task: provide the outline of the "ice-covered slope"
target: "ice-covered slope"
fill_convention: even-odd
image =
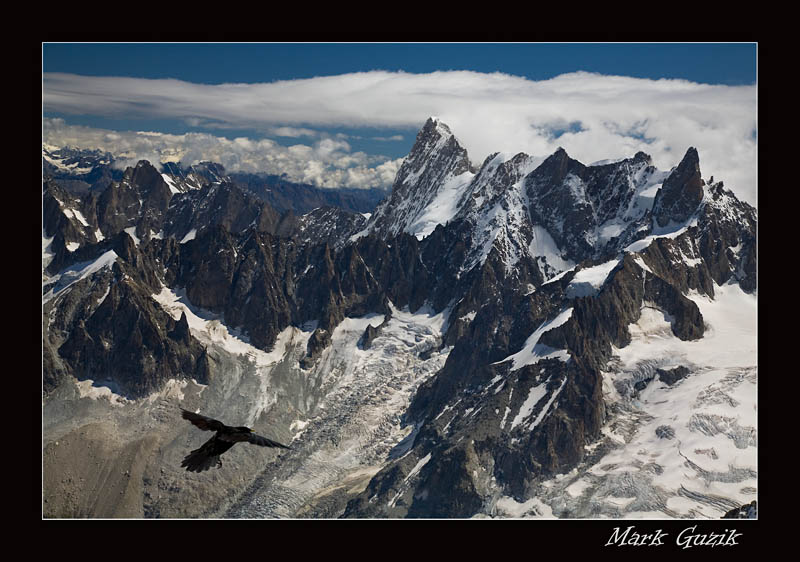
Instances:
[[[451,348],[440,349],[443,326],[447,319],[446,313],[435,314],[422,310],[413,313],[393,309],[390,319],[374,313],[361,318],[346,318],[334,331],[331,345],[312,369],[297,372],[292,375],[314,383],[318,403],[293,422],[296,432],[291,451],[283,456],[280,463],[266,468],[235,505],[219,515],[238,518],[337,516],[344,508],[344,502],[367,483],[368,479],[384,466],[388,459],[400,455],[413,438],[413,428],[403,416],[411,396],[419,385],[440,370]],[[365,348],[362,335],[368,326],[378,329],[378,333]]]
[[[638,321],[630,326],[631,344],[615,350],[603,379],[604,397],[610,414],[603,430],[604,437],[587,447],[587,460],[571,471],[541,482],[531,494],[537,501],[519,502],[501,494],[482,515],[525,517],[689,518],[718,520],[726,511],[755,500],[758,488],[757,298],[742,291],[737,283],[715,287],[715,299],[696,293],[689,296],[699,306],[708,328],[703,339],[684,342],[673,335],[668,317],[656,308],[644,307]]]

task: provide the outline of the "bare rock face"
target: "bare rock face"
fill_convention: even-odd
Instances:
[[[710,275],[717,284],[723,284],[734,278],[746,292],[754,292],[757,288],[757,229],[758,221],[756,209],[744,202],[740,201],[729,191],[725,189],[721,181],[709,186],[710,200],[703,210],[698,225],[697,246]]]
[[[426,470],[424,486],[417,489],[414,494],[414,500],[407,513],[407,517],[447,517],[462,518],[469,517],[479,509],[483,502],[483,495],[473,479],[473,472],[479,469],[481,464],[471,443],[461,443],[447,449],[440,453],[434,461],[427,464],[422,470]]]
[[[71,372],[77,379],[110,380],[119,388],[121,394],[136,397],[144,396],[158,389],[170,378],[190,378],[207,383],[209,371],[204,347],[189,334],[186,318],[176,321],[159,307],[137,283],[122,278],[122,270],[116,267],[105,299],[88,317],[77,320],[65,342],[58,349],[59,356],[72,367]]]
[[[699,339],[703,336],[704,330],[703,318],[697,305],[673,286],[658,277],[648,277],[645,281],[645,293],[648,299],[657,304],[659,308],[672,315],[673,319],[671,323],[673,333],[682,340],[694,340]]]
[[[381,334],[383,328],[389,320],[390,316],[386,315],[383,323],[377,326],[368,325],[358,343],[359,347],[362,349],[368,349],[371,347],[373,340]]]
[[[528,197],[531,202],[531,212],[534,223],[545,225],[560,248],[564,248],[570,258],[580,261],[592,254],[592,244],[584,235],[591,230],[594,220],[592,205],[586,197],[583,178],[587,173],[586,167],[579,162],[570,158],[561,147],[525,179]]]
[[[679,366],[672,369],[657,369],[656,372],[660,380],[670,386],[674,385],[689,375],[691,371],[686,366]]]
[[[307,356],[302,360],[301,365],[304,368],[310,368],[319,357],[324,349],[330,345],[331,341],[331,334],[325,329],[318,328],[312,333],[307,346]]]
[[[99,194],[97,205],[98,228],[108,236],[135,225],[137,234],[143,237],[152,230],[158,232],[172,194],[161,174],[147,161],[140,161],[135,168],[128,168],[120,181],[111,185]]]
[[[281,215],[262,201],[232,183],[225,182],[209,183],[198,189],[176,194],[171,201],[169,211],[163,218],[163,226],[164,234],[182,240],[193,231],[198,232],[207,226],[220,225],[230,232],[238,233],[254,227],[255,231],[275,233],[279,227],[281,220]]]
[[[609,164],[587,166],[569,157],[563,147],[559,149],[525,177],[524,181],[532,223],[545,227],[565,256],[576,262],[601,257],[606,253],[617,251],[635,239],[640,226],[638,221],[644,217],[636,213],[629,215],[638,186],[636,182],[645,182],[655,171],[650,157],[641,151],[633,157]],[[598,241],[598,234],[603,226],[616,221],[625,225],[631,230],[610,239],[604,244]]]
[[[653,216],[658,226],[664,227],[671,223],[684,223],[696,211],[703,198],[703,182],[700,175],[699,158],[697,150],[691,146],[687,151],[681,162],[664,183],[656,196],[653,206]]]
[[[285,229],[278,232],[279,235],[292,238],[302,245],[326,243],[337,250],[345,246],[351,235],[362,230],[368,220],[363,214],[349,212],[333,207],[318,207],[302,216],[282,220],[281,224]]]

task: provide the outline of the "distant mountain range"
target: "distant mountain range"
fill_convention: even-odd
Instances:
[[[385,190],[378,188],[363,189],[347,188],[321,188],[310,185],[292,182],[280,175],[227,172],[219,163],[201,162],[185,168],[176,163],[164,164],[161,171],[171,178],[175,185],[184,189],[197,188],[207,182],[223,180],[234,183],[268,203],[279,213],[290,211],[296,214],[305,214],[317,208],[329,206],[360,213],[370,213],[386,194]],[[76,195],[104,190],[113,181],[121,181],[123,171],[116,163],[115,157],[109,153],[96,150],[85,150],[45,145],[43,149],[43,172],[45,177],[56,180],[62,188]]]
[[[67,465],[86,482],[96,481],[96,471],[129,458],[128,507],[102,507],[98,489],[45,478],[46,516],[273,517],[720,517],[751,502],[757,492],[756,383],[757,211],[719,183],[701,178],[699,150],[690,147],[672,170],[657,170],[647,153],[601,165],[585,166],[560,149],[539,164],[527,154],[491,154],[477,169],[448,125],[431,117],[422,128],[389,193],[324,190],[271,178],[226,173],[216,164],[158,170],[144,160],[119,175],[94,171],[111,163],[108,155],[46,150],[43,195],[43,374],[46,475]],[[218,474],[237,474],[236,480],[184,474],[178,466],[191,434],[180,422],[178,406],[235,419],[293,448],[262,463],[261,451],[237,450]],[[59,441],[98,448],[97,466],[82,465]],[[108,427],[115,428],[89,441],[87,427]]]

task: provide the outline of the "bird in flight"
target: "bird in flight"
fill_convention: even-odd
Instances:
[[[247,442],[260,446],[290,449],[290,447],[256,434],[250,428],[242,426],[234,427],[226,425],[217,420],[181,408],[183,419],[187,420],[200,429],[206,431],[216,431],[215,435],[199,448],[192,451],[184,458],[181,464],[187,471],[202,472],[216,465],[218,469],[222,464],[220,456],[238,442]]]

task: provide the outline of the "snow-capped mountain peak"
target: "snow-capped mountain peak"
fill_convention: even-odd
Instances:
[[[599,256],[645,235],[648,227],[643,223],[667,177],[673,177],[662,197],[662,214],[678,216],[682,199],[674,194],[685,181],[677,177],[697,159],[696,150],[690,149],[686,163],[670,172],[659,171],[653,166],[651,157],[640,151],[632,157],[586,165],[570,157],[562,146],[544,160],[522,153],[494,153],[487,157],[479,169],[471,170],[466,150],[446,124],[432,116],[425,124],[397,175],[391,196],[381,203],[363,230],[353,238],[373,233],[385,239],[404,231],[422,240],[438,226],[461,220],[471,225],[464,271],[484,262],[493,248],[497,248],[509,272],[524,254],[538,262],[542,278],[549,278],[585,259]],[[685,203],[694,210],[699,202],[692,200]]]
[[[684,220],[697,209],[702,199],[702,187],[698,199],[695,187],[700,182],[697,150],[691,147],[677,168],[665,172],[655,168],[649,155],[640,151],[632,157],[598,162],[588,167],[570,156],[562,146],[543,160],[523,153],[495,153],[488,156],[478,170],[471,169],[467,151],[448,126],[432,116],[422,128],[411,151],[398,172],[391,195],[379,205],[365,227],[353,240],[370,233],[386,239],[405,231],[422,240],[439,226],[462,220],[468,226],[466,258],[461,269],[465,271],[485,262],[492,249],[496,249],[509,273],[524,255],[537,262],[543,279],[548,279],[583,260],[619,250],[667,222]]]
[[[466,150],[447,125],[431,116],[417,135],[416,142],[397,173],[390,196],[378,206],[362,234],[374,232],[382,237],[393,236],[401,232],[407,232],[421,238],[431,233],[437,224],[444,224],[456,214],[463,190],[468,186],[474,176]]]

